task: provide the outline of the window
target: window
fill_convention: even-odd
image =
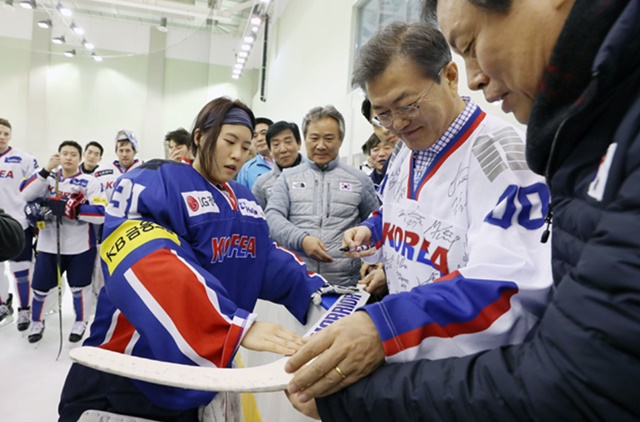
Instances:
[[[362,47],[378,28],[396,20],[407,21],[418,21],[420,13],[420,0],[365,0],[361,5],[357,7],[357,26],[355,48],[355,58]]]

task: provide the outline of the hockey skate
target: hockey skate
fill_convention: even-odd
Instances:
[[[17,330],[21,332],[25,331],[29,328],[31,320],[30,313],[30,307],[26,307],[24,308],[18,308]]]
[[[76,321],[73,326],[71,330],[71,332],[69,336],[69,341],[74,343],[79,342],[82,338],[85,332],[87,325],[87,323],[83,321]]]
[[[29,332],[28,339],[29,343],[35,343],[41,340],[42,338],[45,327],[44,325],[44,321],[32,321],[32,323]]]
[[[12,321],[12,315],[14,311],[12,305],[12,301],[13,297],[12,294],[8,294],[8,298],[5,302],[0,304],[0,325],[4,325]]]

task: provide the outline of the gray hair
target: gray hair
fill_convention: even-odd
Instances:
[[[439,81],[438,74],[442,68],[452,60],[451,51],[444,36],[434,24],[423,22],[408,23],[396,21],[378,30],[361,49],[355,64],[351,83],[364,89],[366,83],[380,76],[387,68],[393,59],[400,57],[408,58],[415,63],[425,77]]]
[[[344,118],[340,112],[332,105],[328,105],[320,108],[320,106],[312,108],[304,117],[302,123],[302,127],[303,135],[306,139],[308,127],[310,123],[326,118],[333,118],[338,123],[339,127],[339,134],[340,140],[344,140],[345,132],[345,123]]]
[[[490,11],[501,13],[507,12],[510,8],[512,4],[512,0],[466,0],[475,6],[486,9]],[[438,0],[423,0],[423,4],[421,12],[421,18],[423,22],[435,23],[437,20],[437,4]]]

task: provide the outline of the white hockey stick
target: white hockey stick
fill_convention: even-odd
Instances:
[[[288,357],[284,357],[272,363],[256,367],[240,368],[211,368],[171,363],[131,356],[94,347],[80,347],[70,351],[69,355],[72,360],[83,365],[105,372],[152,383],[182,388],[220,392],[264,392],[284,390],[293,376],[283,370]],[[365,304],[369,297],[368,292],[361,291],[357,293],[342,295],[304,336],[309,336],[354,311]]]

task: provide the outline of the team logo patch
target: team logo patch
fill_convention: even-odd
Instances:
[[[192,217],[208,213],[219,213],[220,211],[211,193],[207,191],[192,191],[190,192],[183,192],[181,193],[188,211],[189,216]]]
[[[292,189],[305,189],[306,187],[306,183],[304,182],[293,182],[292,185]]]
[[[340,190],[343,191],[352,191],[352,187],[351,183],[342,182],[341,184],[340,182]]]

